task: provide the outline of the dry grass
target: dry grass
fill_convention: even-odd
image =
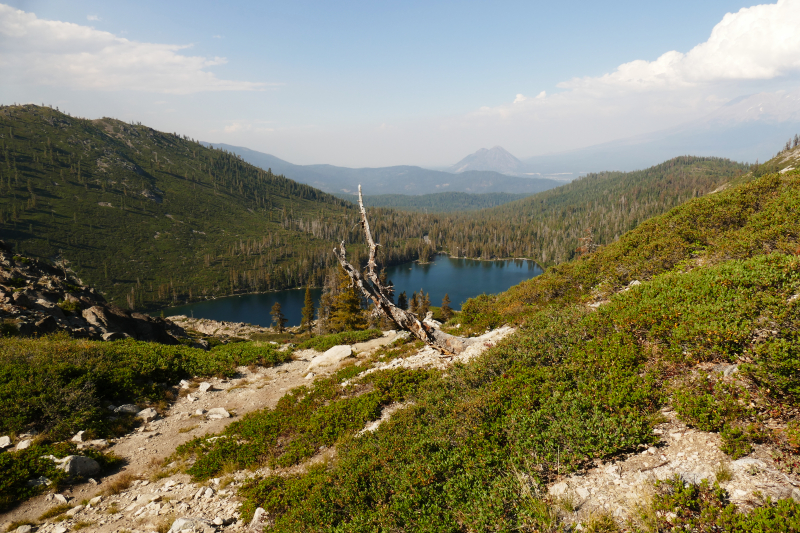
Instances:
[[[190,432],[199,427],[200,427],[199,424],[197,424],[189,426],[179,429],[178,433],[186,433]]]
[[[61,515],[73,507],[68,504],[60,504],[45,511],[39,518],[40,521],[47,520],[57,516]]]
[[[136,478],[135,476],[128,472],[123,472],[116,476],[109,484],[104,491],[106,495],[116,495],[129,488]]]

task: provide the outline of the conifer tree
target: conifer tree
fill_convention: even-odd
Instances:
[[[272,317],[272,321],[276,328],[278,333],[282,333],[286,324],[288,320],[282,312],[280,302],[275,302],[271,309],[270,313]]]
[[[450,305],[451,301],[447,292],[442,299],[441,310],[441,314],[444,322],[448,321],[453,315],[453,311]]]
[[[345,271],[340,267],[338,270],[339,278],[339,292],[334,298],[331,315],[329,322],[330,329],[334,331],[339,331],[362,330],[367,328],[367,322],[361,307],[361,300],[360,295],[356,287],[352,285],[349,277]]]
[[[418,296],[416,292],[413,292],[411,297],[409,301],[409,308],[408,310],[412,313],[416,314],[418,313],[418,309],[419,303]]]
[[[313,299],[310,291],[310,287],[308,285],[305,292],[304,305],[301,315],[301,328],[310,332],[314,318],[314,314],[315,312]]]
[[[429,293],[425,294],[421,288],[419,293],[418,300],[418,314],[422,319],[426,316],[430,308],[430,302]]]
[[[397,302],[398,307],[399,307],[404,310],[408,310],[408,300],[405,291],[402,291],[398,297],[398,304]]]

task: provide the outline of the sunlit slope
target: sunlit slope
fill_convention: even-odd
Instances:
[[[332,263],[331,243],[348,234],[343,217],[351,210],[343,200],[248,164],[232,154],[207,148],[185,137],[111,119],[88,120],[72,117],[50,108],[27,105],[0,108],[0,237],[21,251],[46,258],[64,257],[85,282],[96,286],[118,304],[150,307],[201,296],[320,283],[323,270]]]

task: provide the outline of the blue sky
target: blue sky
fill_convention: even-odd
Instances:
[[[671,127],[709,113],[741,94],[796,89],[799,81],[800,38],[786,38],[800,23],[800,0],[763,5],[728,1],[682,2],[276,2],[140,1],[133,2],[57,1],[7,1],[0,6],[0,102],[45,102],[85,117],[112,116],[214,142],[236,144],[270,153],[296,163],[328,163],[352,166],[376,166],[394,164],[448,165],[480,147],[502,145],[520,158],[563,150]],[[720,38],[709,41],[713,29]]]

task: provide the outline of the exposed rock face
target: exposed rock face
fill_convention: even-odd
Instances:
[[[61,464],[56,468],[65,471],[68,475],[75,476],[88,477],[99,473],[101,469],[99,464],[93,459],[88,457],[76,455],[71,455],[61,459],[53,459],[54,461]]]
[[[308,370],[311,371],[319,367],[321,367],[333,365],[344,359],[352,356],[353,352],[351,346],[347,345],[339,345],[331,348],[322,354],[316,357],[314,357],[308,367]]]
[[[256,334],[275,333],[274,329],[266,327],[257,326],[240,322],[234,322],[218,321],[200,318],[190,318],[184,315],[176,315],[169,317],[170,321],[187,330],[192,330],[204,335],[208,335],[223,338],[233,337],[250,339],[252,335]]]
[[[36,336],[63,330],[75,337],[102,340],[115,340],[129,338],[166,344],[178,344],[178,338],[187,337],[182,328],[167,320],[124,310],[106,302],[94,289],[84,285],[70,273],[38,260],[13,254],[5,244],[0,240],[0,320],[4,329],[25,336]]]

